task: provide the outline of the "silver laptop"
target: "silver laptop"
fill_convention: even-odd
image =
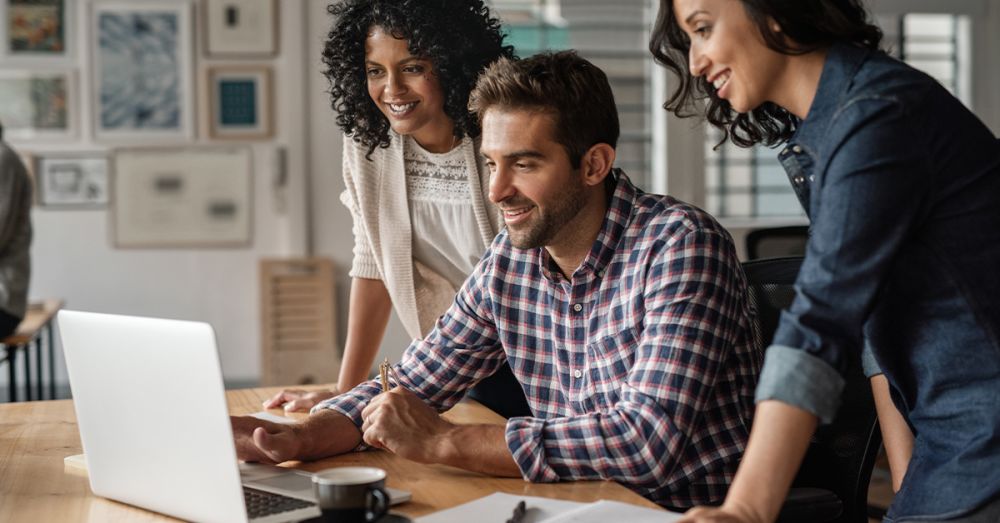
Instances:
[[[191,521],[269,523],[302,520],[320,515],[313,498],[310,474],[271,466],[237,462],[213,328],[206,323],[67,311],[59,312],[58,321],[91,488],[96,495]],[[409,492],[389,491],[393,505],[409,499]]]

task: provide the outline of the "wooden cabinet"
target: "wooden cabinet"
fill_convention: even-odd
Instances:
[[[333,262],[324,258],[304,258],[298,259],[262,260],[260,265],[262,301],[261,311],[262,339],[262,385],[290,385],[337,382],[342,350],[337,346],[334,271]]]

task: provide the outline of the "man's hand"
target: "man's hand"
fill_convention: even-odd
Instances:
[[[279,463],[298,457],[300,450],[300,442],[293,425],[280,424],[262,420],[249,416],[231,416],[231,422],[238,458],[245,461],[269,463]]]
[[[388,450],[405,458],[422,463],[437,463],[441,461],[440,448],[446,436],[454,425],[446,421],[436,412],[415,395],[402,387],[397,387],[389,391],[376,396],[362,412],[363,423],[362,427],[363,439],[368,445]]]
[[[283,406],[284,410],[290,412],[307,412],[315,405],[338,394],[337,391],[325,390],[310,391],[299,389],[285,389],[263,403],[265,409],[280,408]]]

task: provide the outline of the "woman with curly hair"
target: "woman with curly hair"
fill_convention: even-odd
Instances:
[[[394,306],[410,338],[423,338],[452,301],[458,289],[499,230],[498,214],[487,196],[489,173],[478,151],[479,126],[467,109],[468,97],[480,72],[497,58],[514,56],[512,47],[504,45],[500,25],[481,0],[345,0],[328,7],[335,20],[322,54],[337,122],[344,133],[343,170],[346,188],[340,199],[352,212],[355,240],[347,339],[336,391],[285,390],[264,404],[269,408],[284,405],[286,410],[305,410],[338,392],[345,392],[367,378]],[[485,403],[504,414],[524,413],[527,407],[522,391],[507,366],[472,392]]]
[[[657,59],[677,74],[680,81],[666,106],[679,115],[702,114],[739,146],[785,144],[778,157],[811,221],[811,234],[791,307],[784,313],[766,357],[756,394],[757,406],[748,447],[722,508],[693,510],[683,521],[771,521],[776,518],[817,422],[829,422],[837,411],[846,369],[862,360],[872,383],[896,493],[886,521],[1000,522],[1000,410],[996,405],[1000,384],[1000,305],[1000,146],[990,129],[935,80],[878,50],[882,33],[871,21],[861,0],[663,0],[649,48]]]

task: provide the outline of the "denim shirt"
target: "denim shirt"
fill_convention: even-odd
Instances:
[[[797,296],[782,320],[768,353],[755,399],[774,399],[808,410],[828,423],[837,411],[845,369],[858,360],[866,343],[890,383],[892,396],[916,437],[912,460],[887,518],[896,522],[922,516],[945,518],[963,515],[996,498],[1000,488],[1000,144],[987,127],[933,79],[882,53],[838,44],[829,50],[813,105],[779,158],[812,222],[806,257],[796,284]]]

